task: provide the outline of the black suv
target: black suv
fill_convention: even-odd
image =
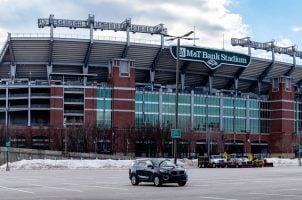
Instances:
[[[134,161],[132,165],[129,169],[129,177],[131,181],[132,185],[138,185],[140,181],[141,182],[153,182],[155,186],[160,186],[164,183],[178,183],[179,186],[184,186],[186,183],[188,179],[187,173],[186,173],[185,169],[181,167],[176,165],[168,159],[160,158],[147,158],[145,159],[139,159]]]

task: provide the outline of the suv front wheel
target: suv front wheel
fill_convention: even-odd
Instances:
[[[131,177],[131,184],[134,185],[138,185],[139,183],[137,176],[134,174],[132,174]]]
[[[186,185],[186,181],[182,181],[177,183],[179,184],[177,185],[181,186],[185,186]]]
[[[162,185],[162,183],[159,177],[156,175],[153,180],[155,186],[158,187]]]

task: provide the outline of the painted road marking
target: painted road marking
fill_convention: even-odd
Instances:
[[[302,197],[302,195],[298,195],[284,194],[279,194],[275,193],[277,194],[267,193],[249,193],[247,194],[256,195],[260,195],[273,196],[288,197]]]
[[[34,194],[34,192],[27,191],[13,188],[3,187],[5,186],[0,186],[0,188],[3,188],[4,189],[16,191],[25,193]]]
[[[203,196],[202,196],[200,198],[206,199],[210,199],[223,200],[239,200],[237,199],[223,198],[217,197]]]
[[[113,187],[101,186],[86,185],[80,184],[66,183],[64,183],[62,184],[68,185],[81,186],[86,187],[99,188],[106,189],[119,190],[128,191],[128,189],[122,188]]]
[[[73,189],[64,188],[58,187],[49,186],[34,184],[28,184],[28,185],[40,187],[52,189],[62,190],[67,191],[79,192],[83,192],[84,191]]]

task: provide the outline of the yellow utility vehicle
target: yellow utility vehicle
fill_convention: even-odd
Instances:
[[[273,163],[268,162],[264,157],[263,154],[249,154],[248,157],[248,159],[252,161],[253,168],[254,167],[273,167]]]

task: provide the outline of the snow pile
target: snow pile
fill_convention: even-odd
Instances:
[[[114,160],[110,159],[102,160],[52,160],[44,159],[46,160],[38,159],[32,160],[23,160],[15,162],[9,164],[10,169],[15,170],[29,170],[52,169],[127,169],[132,164],[133,160]],[[268,162],[272,162],[274,165],[274,167],[287,166],[298,166],[298,159],[290,159],[270,158],[266,158]],[[197,159],[178,159],[177,164],[186,168],[197,168]],[[0,166],[0,170],[6,170],[6,163],[5,165]]]
[[[266,158],[267,162],[273,163],[275,167],[276,166],[298,166],[299,162],[298,159],[294,159],[278,158]]]
[[[33,160],[23,160],[15,162],[9,164],[10,169],[17,170],[27,170],[32,169],[30,170],[43,169],[109,169],[117,169],[128,168],[131,164],[134,161],[130,160],[110,160],[112,159],[104,160],[51,160],[47,159],[45,160],[39,159],[35,159]],[[0,170],[4,170],[6,169],[6,165],[2,165],[1,167],[0,165]]]
[[[198,160],[196,159],[177,159],[177,165],[183,166],[185,168],[196,168],[198,164]]]

